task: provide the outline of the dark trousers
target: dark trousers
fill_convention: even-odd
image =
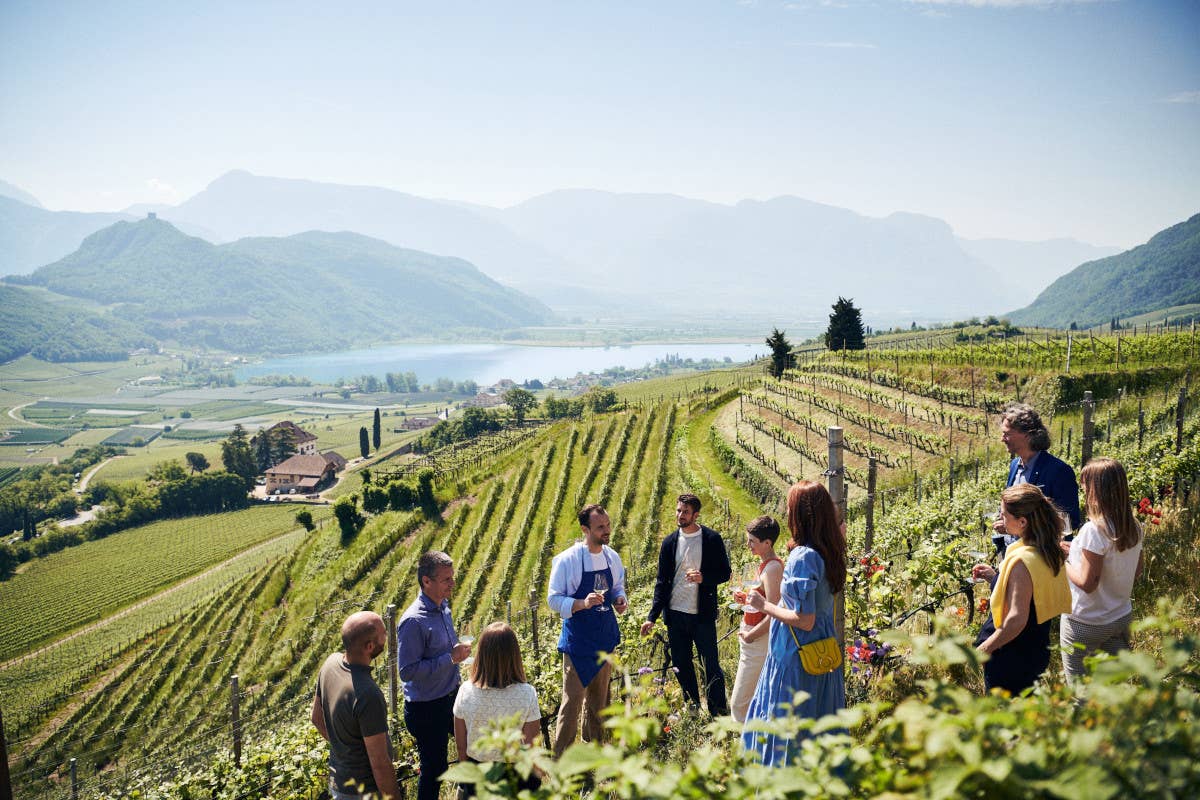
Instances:
[[[667,609],[664,615],[668,633],[668,639],[673,665],[678,669],[677,676],[686,699],[698,705],[700,701],[697,679],[692,656],[694,646],[702,664],[705,680],[705,689],[709,712],[715,716],[728,714],[724,675],[719,662],[715,619],[706,619],[700,616]]]
[[[438,699],[420,702],[406,702],[404,706],[404,717],[405,725],[416,741],[420,764],[420,773],[417,796],[418,800],[437,800],[441,776],[448,769],[448,740],[453,734],[453,717],[452,712],[455,692]]]

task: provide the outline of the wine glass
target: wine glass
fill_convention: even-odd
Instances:
[[[743,607],[743,611],[752,612],[757,610],[748,602],[750,592],[761,587],[761,579],[757,569],[757,565],[749,564],[743,570],[742,582],[743,590],[747,597],[747,601]]]
[[[594,591],[603,596],[610,589],[607,578],[604,575],[597,573],[594,580]],[[601,604],[595,607],[595,611],[606,612],[609,610],[606,604],[602,602]]]
[[[474,644],[475,638],[472,631],[471,623],[467,622],[461,625],[458,637],[458,642],[469,646]],[[469,666],[474,662],[474,655],[470,655],[461,662],[461,666]]]

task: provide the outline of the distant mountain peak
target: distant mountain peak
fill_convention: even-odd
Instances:
[[[45,208],[36,197],[17,186],[0,179],[0,196],[8,197],[38,209]]]

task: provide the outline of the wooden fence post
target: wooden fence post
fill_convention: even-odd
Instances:
[[[1085,391],[1083,405],[1083,419],[1081,443],[1081,456],[1080,467],[1084,466],[1091,460],[1094,435],[1094,425],[1093,416],[1094,408],[1093,395],[1091,391]]]
[[[236,674],[231,677],[230,683],[231,713],[231,728],[233,736],[233,754],[235,767],[240,767],[242,747],[242,735],[240,719],[239,699],[239,678]]]
[[[1073,428],[1067,430],[1066,445],[1066,456],[1065,461],[1070,462],[1072,450]]]
[[[877,472],[877,462],[874,456],[868,458],[868,470],[867,493],[865,510],[866,518],[865,537],[864,541],[865,551],[869,554],[873,549],[874,527],[874,510],[876,494]]]
[[[843,443],[843,428],[831,425],[827,430],[829,467],[826,473],[829,492],[840,513],[840,519],[846,520],[846,502],[844,476]],[[844,589],[834,597],[834,622],[839,648],[845,648],[845,594]]]
[[[1143,406],[1143,399],[1139,397],[1138,404],[1138,413],[1137,418],[1138,422],[1137,439],[1137,446],[1139,453],[1142,448],[1145,429],[1145,416]]]
[[[949,495],[949,499],[953,500],[954,496],[955,462],[955,458],[949,458],[949,467],[948,471],[949,481],[948,487]]]
[[[394,604],[389,604],[386,610],[385,623],[387,627],[387,639],[388,657],[387,662],[389,694],[389,715],[394,724],[398,719],[398,696],[399,692],[398,679],[398,657],[397,624],[396,613],[398,607]]]
[[[1182,451],[1186,400],[1186,388],[1181,388],[1179,394],[1176,411],[1176,432],[1175,453],[1178,454]]]

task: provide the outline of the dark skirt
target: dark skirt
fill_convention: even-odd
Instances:
[[[983,668],[986,689],[1000,688],[1016,695],[1033,685],[1049,666],[1050,658],[1050,628],[1052,619],[1038,625],[1036,606],[1031,598],[1027,623],[1017,637],[994,652]],[[985,619],[975,643],[977,647],[996,631],[989,613]]]

